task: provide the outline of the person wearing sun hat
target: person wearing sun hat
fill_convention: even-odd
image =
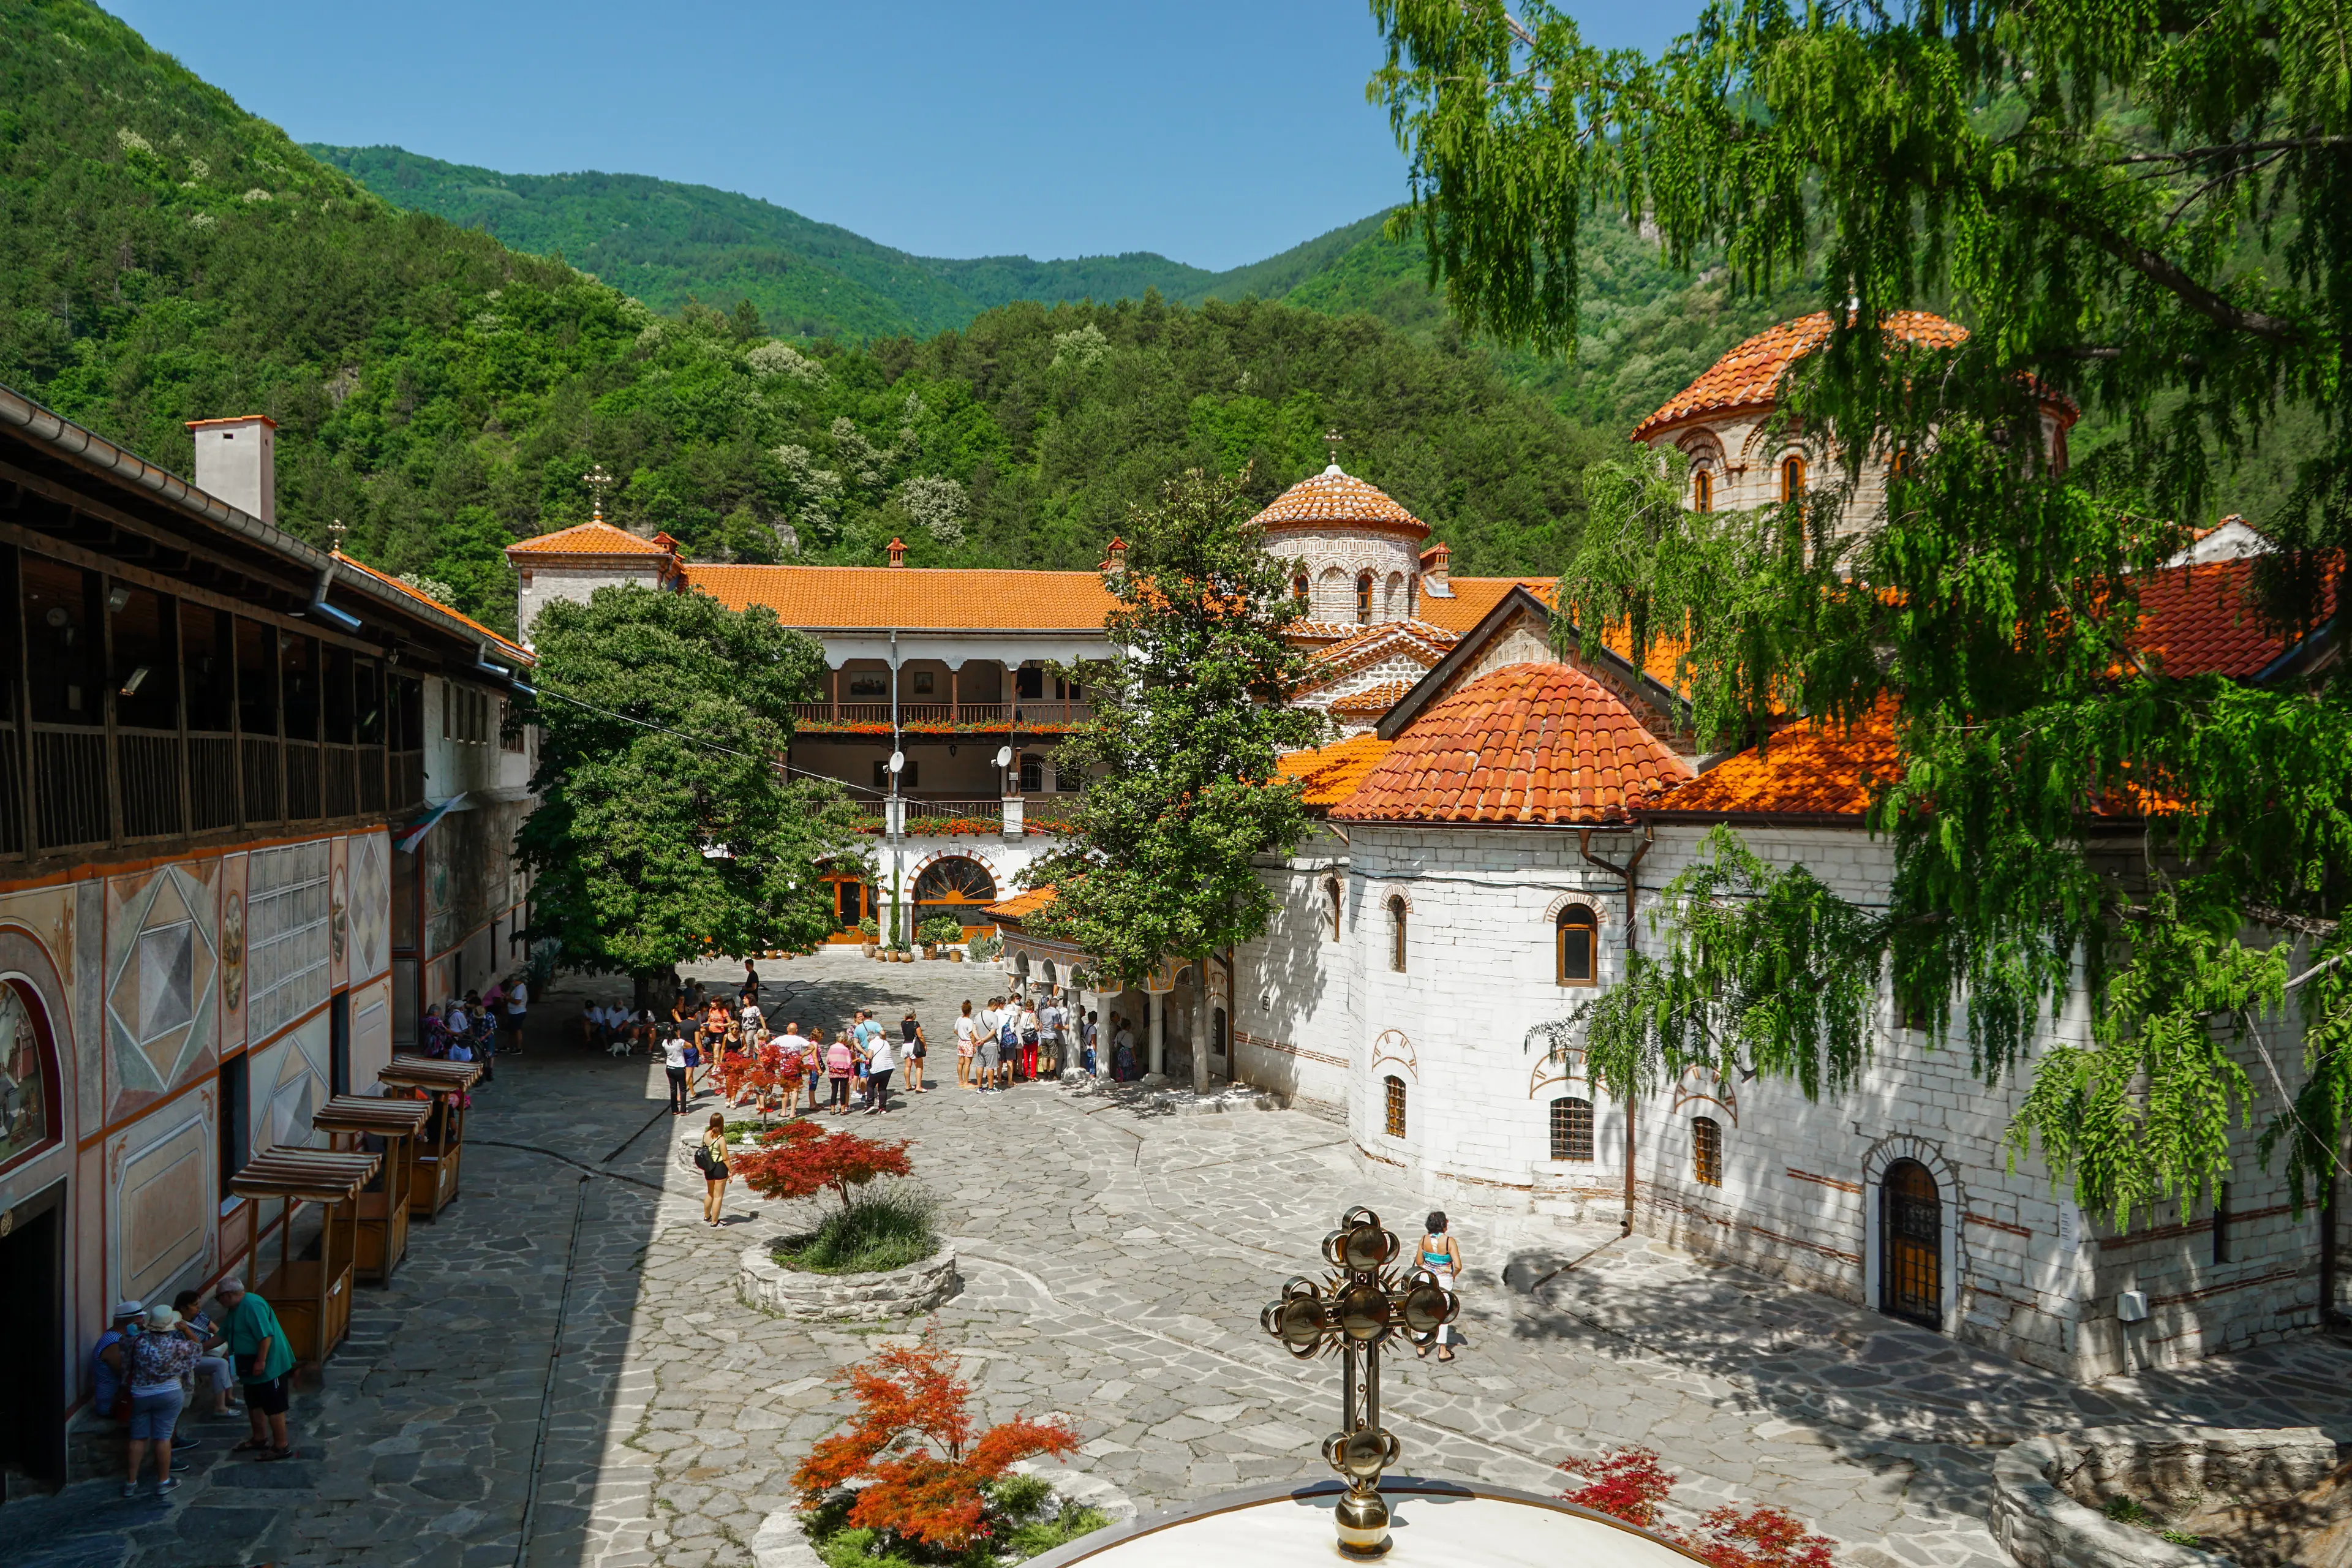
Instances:
[[[126,1475],[123,1496],[135,1496],[142,1459],[151,1449],[155,1458],[158,1493],[166,1492],[179,1485],[171,1471],[174,1430],[185,1398],[181,1380],[192,1369],[201,1351],[201,1342],[173,1307],[159,1302],[146,1311],[142,1331],[130,1343],[127,1375],[131,1403],[126,1431]]]
[[[220,1326],[226,1335],[231,1361],[243,1385],[252,1435],[233,1452],[257,1452],[264,1460],[283,1460],[294,1455],[286,1430],[289,1399],[289,1380],[297,1362],[285,1332],[267,1300],[247,1291],[242,1280],[233,1277],[221,1281],[216,1292],[224,1313]]]

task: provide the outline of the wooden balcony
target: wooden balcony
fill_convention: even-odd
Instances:
[[[1079,727],[1092,721],[1092,704],[1084,700],[1055,699],[1022,699],[1012,701],[901,702],[897,712],[901,730],[916,732],[1061,731]],[[890,702],[863,700],[835,702],[824,700],[795,704],[798,727],[803,732],[887,732],[893,720]]]
[[[909,794],[904,797],[908,837],[958,837],[1001,833],[1003,827],[1004,805],[1003,799],[936,798]],[[1024,826],[1030,830],[1063,830],[1076,808],[1077,795],[1035,793],[1023,796]],[[861,831],[879,835],[885,827],[880,801],[865,799],[862,806],[872,813],[859,823]]]

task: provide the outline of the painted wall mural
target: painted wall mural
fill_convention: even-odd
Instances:
[[[327,1095],[331,1025],[329,1016],[321,1012],[275,1042],[252,1053],[247,1075],[251,1105],[249,1130],[251,1152],[257,1153],[278,1144],[307,1146],[320,1142],[310,1117]]]
[[[137,1110],[213,1069],[216,1053],[215,922],[218,917],[217,859],[173,863],[159,869],[109,879],[104,1021],[109,1068],[109,1121]]]
[[[37,1026],[31,1012],[14,983],[0,984],[0,1168],[57,1136],[59,1110],[56,1084],[51,1081]]]
[[[330,992],[331,865],[330,840],[320,840],[254,851],[248,856],[246,910],[247,1037],[265,1041],[272,1033],[327,1001]]]
[[[348,985],[350,975],[350,890],[347,838],[338,837],[331,841],[328,912],[329,969],[330,986],[337,989]]]
[[[350,978],[354,984],[383,973],[390,962],[390,845],[387,834],[378,832],[353,836],[349,842]]]
[[[116,1141],[118,1160],[115,1257],[120,1260],[115,1294],[144,1300],[168,1288],[184,1270],[209,1260],[216,1163],[207,1119],[208,1095],[202,1103],[185,1103],[188,1114],[165,1128],[171,1117],[154,1117]]]
[[[247,940],[246,902],[247,856],[240,851],[224,858],[221,875],[222,902],[219,950],[221,985],[221,1049],[225,1055],[246,1043]]]

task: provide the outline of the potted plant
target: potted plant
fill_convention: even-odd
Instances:
[[[945,952],[961,940],[962,934],[961,924],[952,916],[941,914],[928,919],[919,930],[919,935],[925,945],[927,956],[935,958],[944,955]]]
[[[879,940],[879,926],[875,917],[869,914],[859,921],[857,928],[862,937],[862,952],[866,958],[871,959],[877,955]]]

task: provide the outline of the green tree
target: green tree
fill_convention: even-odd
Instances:
[[[1659,59],[1595,49],[1542,0],[1373,0],[1390,58],[1372,83],[1413,160],[1410,217],[1465,325],[1556,350],[1577,342],[1581,234],[1601,211],[1652,224],[1670,260],[1718,251],[1749,287],[1810,275],[1834,331],[1785,381],[1782,407],[1832,479],[1822,493],[1747,517],[1697,517],[1639,504],[1655,478],[1631,470],[1595,507],[1562,584],[1562,608],[1589,628],[1612,610],[1689,643],[1680,665],[1706,730],[1751,736],[1792,710],[1848,721],[1891,704],[1904,771],[1872,815],[1896,849],[1893,909],[1874,919],[1742,859],[1733,845],[1675,886],[1685,934],[1591,1016],[1617,1087],[1643,1063],[1738,1058],[1832,1088],[1849,1070],[1853,987],[1892,984],[1940,1036],[1957,1001],[1978,1068],[1991,1081],[2016,1068],[2042,1011],[2087,982],[2094,1043],[2044,1052],[2012,1137],[2118,1216],[2168,1196],[2186,1205],[2231,1169],[2230,1127],[2262,1104],[2265,1159],[2284,1141],[2297,1204],[2316,1177],[2332,1189],[2352,1100],[2352,999],[2341,914],[2352,869],[2352,679],[2277,689],[2171,675],[2135,646],[2137,584],[2177,547],[2225,472],[2287,423],[2317,433],[2290,501],[2258,521],[2281,545],[2261,563],[2264,615],[2283,628],[2307,628],[2330,612],[2352,535],[2352,432],[2334,407],[2352,310],[2352,30],[2340,12],[2288,1],[2116,7],[2082,0],[1860,7],[1720,0]],[[2296,989],[2305,1028],[2305,1086],[2248,1079],[2232,1053]],[[2042,395],[2070,396],[2126,437],[2069,473],[2035,417]],[[1853,540],[1826,527],[1864,463],[1905,453],[1884,512]],[[1930,351],[1881,331],[1889,311],[1936,305],[1971,329],[1959,347]],[[1755,1001],[1787,984],[1839,1005],[1778,1010]]]
[[[541,799],[519,833],[517,855],[534,875],[535,927],[562,940],[566,966],[646,977],[713,950],[729,954],[812,946],[831,931],[831,908],[820,870],[866,858],[845,796],[830,783],[786,780],[779,761],[791,734],[795,704],[816,690],[824,654],[810,637],[783,628],[764,607],[732,613],[709,597],[628,585],[598,589],[586,603],[553,603],[534,622],[537,690],[521,713],[544,730],[540,765],[532,784]]]
[[[1281,633],[1304,609],[1288,593],[1288,565],[1264,549],[1262,530],[1248,523],[1247,479],[1192,470],[1166,483],[1159,505],[1132,507],[1125,527],[1126,556],[1105,572],[1117,605],[1106,626],[1121,657],[1082,668],[1096,720],[1057,749],[1056,768],[1087,781],[1069,838],[1024,874],[1028,886],[1054,884],[1058,896],[1034,921],[1040,930],[1075,942],[1109,974],[1134,984],[1171,955],[1192,963],[1197,984],[1192,1067],[1195,1087],[1206,1086],[1207,964],[1213,956],[1265,931],[1275,904],[1252,862],[1295,847],[1311,827],[1295,783],[1276,781],[1277,756],[1321,739],[1323,715],[1286,705],[1305,661]]]

